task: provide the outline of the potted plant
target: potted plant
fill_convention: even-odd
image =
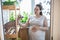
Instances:
[[[14,3],[18,1],[13,1],[9,0],[1,3],[3,3],[3,5],[13,5],[16,4]]]
[[[28,15],[27,14],[29,13],[23,12],[23,17],[20,21],[20,22],[25,23],[26,23],[26,22],[28,19]]]

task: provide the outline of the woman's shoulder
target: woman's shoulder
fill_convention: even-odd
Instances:
[[[47,17],[45,15],[41,15],[45,18]]]
[[[43,17],[43,18],[47,20],[47,18],[44,14]]]

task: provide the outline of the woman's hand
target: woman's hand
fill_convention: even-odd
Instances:
[[[36,32],[36,31],[40,30],[40,27],[36,25],[33,25],[32,32]]]

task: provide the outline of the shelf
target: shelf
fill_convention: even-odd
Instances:
[[[18,39],[18,35],[17,28],[17,20],[13,21],[15,22],[9,22],[5,24],[7,25],[4,25],[5,29],[8,31],[9,28],[11,27],[15,27],[16,29],[16,33],[14,34],[5,34],[5,37],[8,38],[14,38]],[[15,18],[16,16],[16,10],[19,10],[21,9],[19,8],[16,9],[16,6],[14,5],[3,5],[2,8],[4,10],[10,10],[8,11],[13,10],[15,10]]]
[[[4,36],[7,38],[17,38],[17,35],[16,34],[12,34],[10,35],[8,34]]]
[[[2,6],[2,9],[8,9],[8,6],[4,5],[6,6]]]
[[[19,8],[16,9],[15,5],[4,5],[3,4],[2,9],[8,10],[6,9],[12,10],[16,10],[14,9],[19,10],[21,9]]]

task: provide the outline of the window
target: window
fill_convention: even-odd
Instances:
[[[20,4],[20,11],[21,15],[23,15],[23,11],[24,12],[28,13],[28,16],[31,12],[31,0],[22,0]]]

